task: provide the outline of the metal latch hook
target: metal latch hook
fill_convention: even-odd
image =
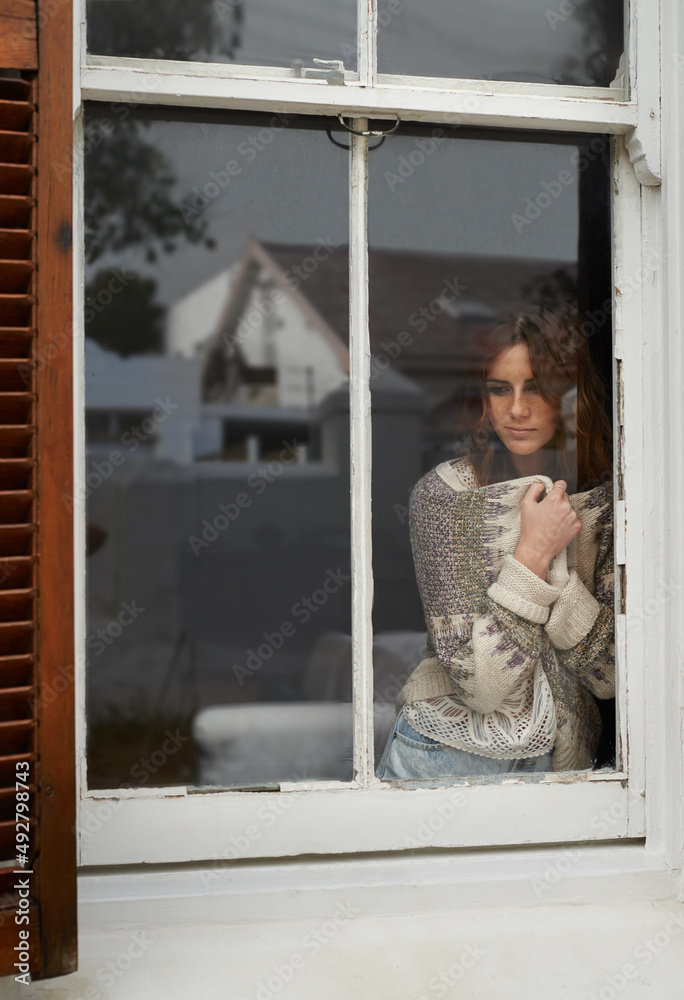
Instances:
[[[397,116],[397,120],[391,129],[387,130],[358,130],[346,124],[343,116],[340,112],[338,115],[338,119],[343,127],[354,135],[366,137],[380,137],[384,138],[396,132],[402,120]]]

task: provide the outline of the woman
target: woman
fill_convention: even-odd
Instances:
[[[591,768],[600,735],[600,715],[594,698],[614,697],[613,549],[610,432],[601,384],[591,365],[586,341],[576,317],[527,310],[496,327],[486,339],[482,378],[482,412],[466,457],[442,464],[418,481],[410,501],[411,545],[428,629],[428,654],[403,687],[396,705],[401,709],[376,772],[383,779],[450,778],[500,773]]]

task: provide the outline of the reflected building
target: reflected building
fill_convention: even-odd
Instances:
[[[86,490],[89,523],[104,531],[104,541],[89,561],[88,706],[94,718],[116,705],[129,712],[133,704],[193,715],[206,706],[320,701],[346,703],[351,699],[349,496],[348,249],[315,252],[317,248],[250,241],[242,257],[180,299],[167,312],[164,353],[122,357],[86,340],[87,453]],[[560,270],[573,271],[563,262],[466,257],[374,250],[370,262],[376,308],[371,309],[373,444],[376,468],[373,502],[376,657],[376,701],[390,705],[412,667],[424,638],[424,623],[408,544],[407,503],[411,489],[426,468],[451,455],[467,428],[467,393],[477,369],[477,334],[484,322]],[[103,644],[96,637],[131,599],[143,610],[114,644]],[[307,614],[306,602],[330,578],[339,581],[331,597]],[[263,648],[287,621],[293,634],[266,658]],[[352,765],[345,757],[336,776]],[[381,718],[391,726],[391,706]]]

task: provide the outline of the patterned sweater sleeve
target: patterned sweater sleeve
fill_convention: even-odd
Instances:
[[[428,656],[434,655],[448,675],[456,694],[470,710],[483,713],[496,712],[506,698],[531,681],[546,640],[544,629],[552,602],[558,598],[561,590],[545,582],[496,545],[508,519],[517,515],[520,499],[529,484],[517,488],[513,498],[502,483],[501,489],[487,488],[456,493],[432,473],[427,475],[413,490],[410,507],[411,538],[418,585],[421,594],[430,641]]]
[[[598,535],[598,552],[595,565],[593,595],[576,570],[572,570],[545,627],[560,663],[597,697],[603,699],[615,696],[614,606],[614,556],[612,518],[597,528],[589,528]]]

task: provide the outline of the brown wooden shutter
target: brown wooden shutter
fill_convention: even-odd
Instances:
[[[20,975],[19,930],[29,930],[30,969],[33,979],[64,974],[76,969],[76,899],[73,598],[73,528],[69,508],[61,497],[73,495],[71,269],[71,3],[55,5],[37,28],[34,0],[0,0],[0,193],[0,975]],[[17,858],[17,811],[17,763],[29,762],[30,781],[28,862],[23,870]],[[29,923],[21,922],[26,904],[17,888],[28,880]]]

